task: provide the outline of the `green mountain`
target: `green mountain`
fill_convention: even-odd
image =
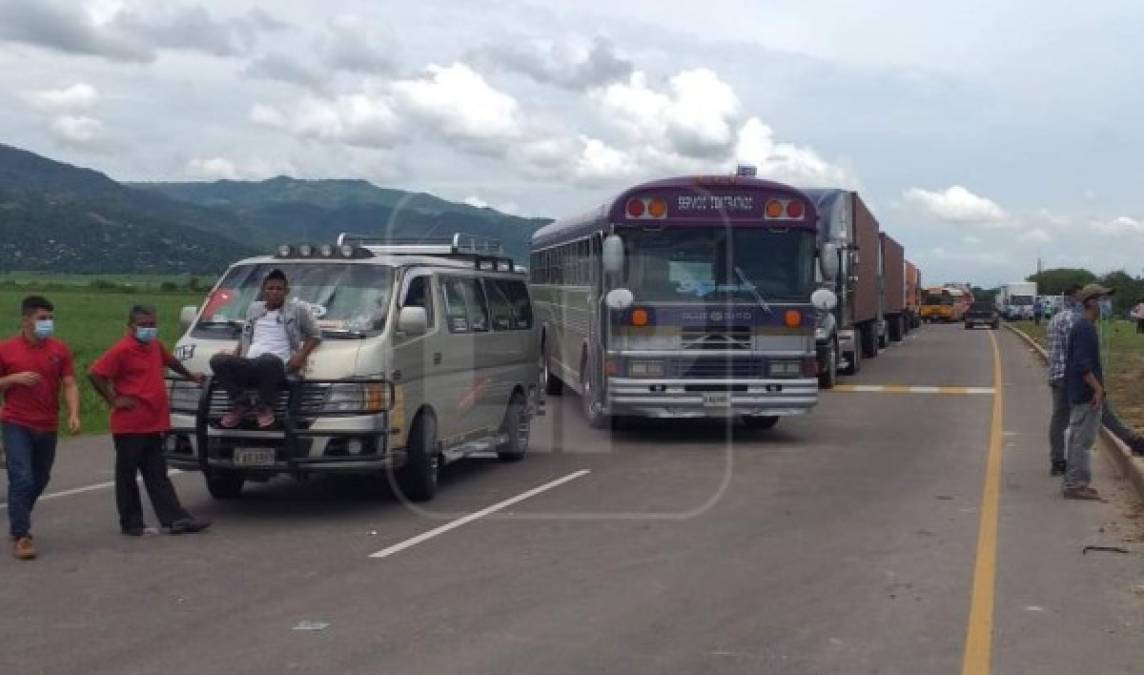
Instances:
[[[166,197],[202,207],[228,211],[269,238],[261,241],[268,245],[285,242],[331,242],[342,232],[405,238],[442,237],[461,232],[500,239],[506,251],[523,263],[531,233],[551,220],[520,218],[489,209],[450,202],[428,194],[381,188],[363,180],[346,179],[302,180],[281,176],[257,182],[223,180],[210,183],[132,183],[131,187],[155,192]]]
[[[488,209],[449,202],[427,194],[381,188],[362,180],[299,180],[283,176],[263,181],[226,181],[187,183],[119,183],[97,171],[61,163],[0,143],[0,270],[82,273],[217,273],[233,260],[272,249],[277,243],[332,242],[340,232],[408,238],[442,237],[461,232],[497,238],[519,262],[525,261],[530,234],[549,220],[519,218]]]

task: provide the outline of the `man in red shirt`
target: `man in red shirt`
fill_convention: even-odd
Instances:
[[[163,434],[170,429],[169,403],[164,371],[169,368],[184,377],[201,382],[204,375],[190,372],[157,341],[158,330],[156,312],[152,307],[135,305],[129,313],[127,335],[114,345],[90,367],[89,376],[96,390],[111,406],[111,425],[116,451],[116,496],[122,534],[139,537],[146,530],[136,475],[141,474],[153,507],[162,526],[172,534],[194,533],[206,529],[211,523],[194,519],[182,507],[167,473],[167,466],[162,453]]]
[[[68,410],[67,427],[72,434],[79,432],[79,394],[74,375],[74,362],[69,349],[63,342],[53,338],[54,326],[54,305],[41,296],[29,296],[22,301],[21,334],[0,343],[0,391],[5,396],[0,418],[7,455],[8,487],[8,509],[14,557],[26,560],[34,558],[36,553],[30,532],[30,517],[33,506],[48,484],[56,449],[59,420],[59,395],[62,387]]]

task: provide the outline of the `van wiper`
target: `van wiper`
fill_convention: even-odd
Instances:
[[[224,326],[235,329],[241,329],[242,325],[242,321],[234,320],[217,321],[203,320],[197,323],[197,327],[207,327],[207,328]]]
[[[335,330],[327,329],[323,329],[322,332],[323,337],[327,337],[335,339],[363,339],[367,337],[367,333],[365,331],[345,329]]]
[[[746,286],[753,296],[756,301],[762,309],[768,313],[774,313],[769,305],[758,292],[756,286],[747,276],[737,264],[733,269],[740,279],[740,283]]]

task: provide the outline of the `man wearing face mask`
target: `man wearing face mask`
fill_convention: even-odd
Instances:
[[[127,334],[91,366],[89,376],[95,388],[111,407],[111,425],[116,451],[116,496],[122,534],[139,537],[146,530],[136,475],[141,474],[153,507],[162,527],[171,534],[193,533],[206,529],[211,523],[192,518],[182,507],[167,474],[167,467],[162,452],[163,435],[170,427],[168,394],[164,375],[167,368],[186,378],[201,382],[204,375],[190,372],[157,340],[158,329],[155,311],[152,307],[137,305],[130,310]]]
[[[30,517],[33,506],[46,487],[55,455],[59,417],[59,395],[62,387],[68,411],[67,426],[72,435],[79,431],[79,394],[74,375],[74,363],[69,348],[62,342],[52,337],[54,330],[54,305],[41,296],[29,296],[22,301],[21,333],[15,337],[0,343],[0,390],[5,398],[0,418],[7,455],[8,486],[8,510],[14,557],[24,560],[35,558],[36,554],[30,531]]]

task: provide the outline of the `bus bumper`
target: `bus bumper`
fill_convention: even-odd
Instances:
[[[686,380],[668,379],[620,378],[608,378],[607,413],[613,415],[633,415],[656,418],[688,418],[744,416],[786,416],[807,414],[818,402],[818,379],[690,379]]]

